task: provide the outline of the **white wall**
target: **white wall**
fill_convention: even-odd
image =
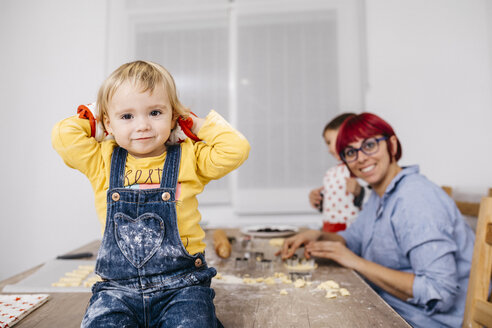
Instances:
[[[0,71],[0,124],[2,159],[0,163],[1,180],[0,199],[0,280],[54,257],[61,253],[79,246],[101,236],[94,208],[92,192],[86,178],[79,173],[66,167],[51,146],[50,133],[55,122],[75,112],[77,104],[93,100],[104,75],[105,17],[105,2],[100,0],[80,1],[50,0],[1,0],[0,5],[0,62],[2,67]]]
[[[366,104],[368,110],[379,114],[393,125],[403,145],[403,164],[420,164],[422,172],[437,183],[451,185],[458,192],[484,195],[492,183],[492,108],[491,104],[492,78],[491,27],[492,18],[489,0],[419,0],[405,1],[367,0],[368,90]]]
[[[0,78],[1,130],[0,144],[3,154],[0,168],[3,182],[0,196],[0,280],[99,237],[99,224],[96,218],[90,185],[81,174],[66,167],[51,147],[50,132],[54,123],[73,112],[76,105],[94,99],[98,87],[106,74],[106,2],[99,0],[1,0],[0,5],[0,62],[2,66]],[[465,191],[479,194],[492,185],[492,162],[491,49],[492,35],[490,6],[486,0],[366,0],[367,18],[368,88],[366,103],[368,109],[381,115],[395,127],[404,147],[403,164],[419,163],[425,175],[440,184],[448,184]],[[203,215],[212,218],[211,226],[219,224],[237,225],[278,219],[274,217],[237,218],[229,208],[204,208]],[[302,219],[311,222],[316,216]],[[297,222],[295,217],[288,222]]]

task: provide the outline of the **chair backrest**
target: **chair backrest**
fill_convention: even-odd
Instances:
[[[478,217],[479,213],[479,211],[480,203],[472,202],[467,202],[455,200],[455,202],[462,215],[476,217]],[[452,187],[448,186],[442,186],[442,188],[452,199],[453,195],[453,191]],[[489,188],[488,192],[488,196],[492,198],[492,188]]]
[[[492,270],[492,197],[483,197],[481,201],[476,231],[476,236],[473,254],[470,276],[467,293],[467,297],[463,325],[463,327],[492,327],[492,304],[488,298],[491,280]]]

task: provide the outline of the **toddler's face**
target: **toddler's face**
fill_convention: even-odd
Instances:
[[[168,139],[170,134],[173,122],[173,112],[165,86],[157,86],[152,93],[148,92],[142,92],[138,85],[134,85],[129,82],[124,82],[116,91],[109,103],[108,110],[108,114],[105,120],[105,125],[108,132],[113,135],[118,145],[126,150],[133,156],[137,158],[151,157],[161,155],[166,149],[165,143]]]
[[[340,157],[336,151],[336,142],[338,134],[338,130],[334,130],[328,129],[324,134],[324,138],[327,145],[329,149],[330,154],[340,161]]]

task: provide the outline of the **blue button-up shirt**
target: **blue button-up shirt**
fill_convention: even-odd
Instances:
[[[339,233],[345,240],[348,248],[361,257],[389,268],[415,274],[413,286],[413,298],[403,301],[372,284],[380,296],[414,327],[460,327],[463,319],[468,281],[473,251],[474,234],[470,227],[462,217],[453,200],[439,187],[420,174],[417,165],[404,168],[392,181],[381,198],[373,191],[358,217],[348,229]]]

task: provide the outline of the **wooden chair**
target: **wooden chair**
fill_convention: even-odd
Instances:
[[[490,286],[492,271],[492,197],[483,197],[481,201],[477,225],[475,242],[470,276],[467,293],[467,298],[463,323],[463,327],[492,327],[492,304],[491,299],[487,300]]]
[[[480,203],[459,201],[455,200],[456,204],[458,208],[463,215],[469,216],[478,217],[479,213],[479,211]],[[453,195],[453,192],[452,187],[448,186],[442,186],[442,188],[452,199]],[[492,198],[492,188],[489,188],[488,192],[488,196]]]

